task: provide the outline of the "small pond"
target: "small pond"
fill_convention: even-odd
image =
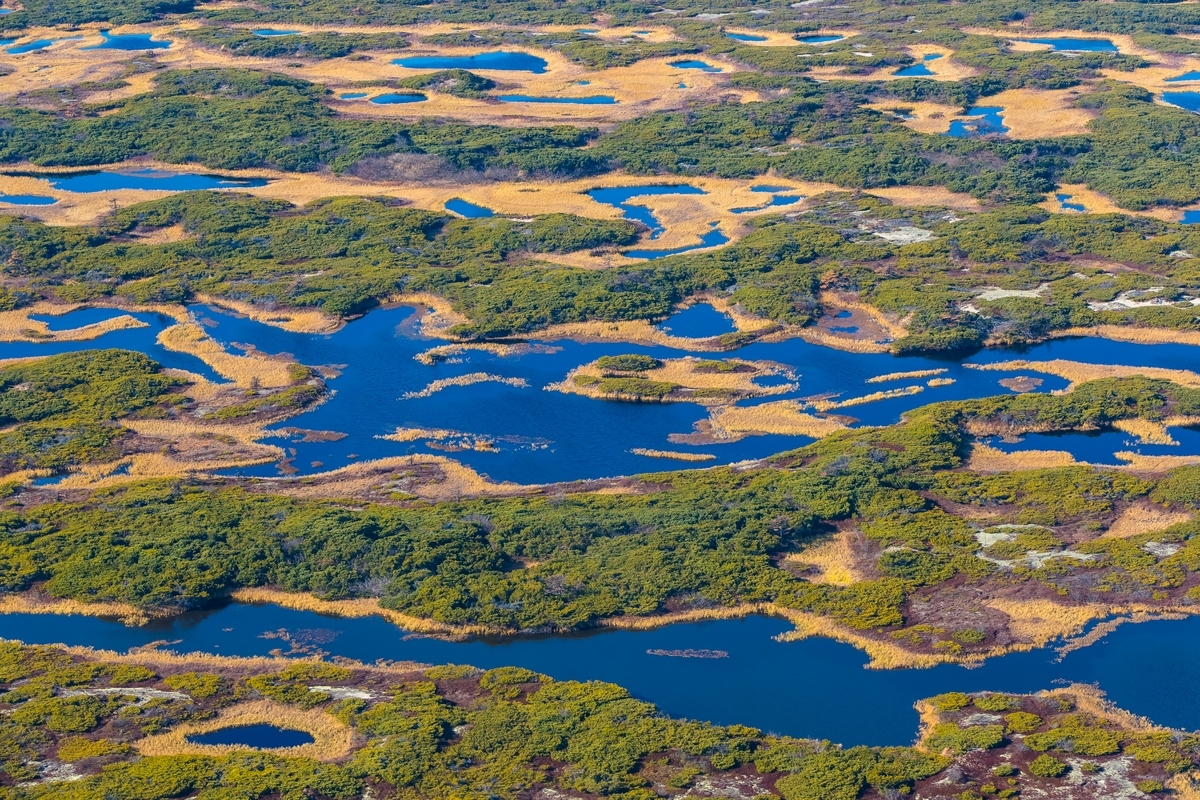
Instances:
[[[192,744],[209,745],[227,745],[269,749],[294,747],[314,743],[314,738],[308,732],[283,728],[268,724],[256,724],[224,728],[206,733],[188,736],[187,741]]]
[[[647,207],[627,202],[637,197],[668,195],[705,195],[704,190],[687,184],[676,185],[651,185],[599,188],[590,190],[585,193],[594,200],[616,207],[622,211],[626,219],[641,222],[651,229],[651,239],[657,238],[665,229],[658,221]]]
[[[1104,39],[1061,37],[1056,38],[1032,38],[1022,40],[1034,44],[1049,45],[1054,51],[1063,52],[1119,52],[1118,48],[1110,40]]]
[[[898,70],[893,74],[899,77],[922,77],[936,75],[926,66],[926,62],[932,61],[941,58],[942,54],[932,53],[924,56],[922,62],[915,65]]]
[[[261,29],[258,29],[253,31],[254,34],[261,37],[275,37],[290,36],[299,34],[300,32],[296,30]]]
[[[496,98],[502,102],[511,103],[565,104],[598,105],[614,105],[619,102],[613,97],[600,95],[584,97],[552,97],[521,95],[502,95]]]
[[[286,630],[293,644],[316,640],[327,653],[370,662],[380,658],[484,667],[520,666],[563,680],[601,680],[619,684],[673,716],[729,724],[745,724],[778,734],[828,739],[848,745],[902,745],[914,741],[919,724],[915,701],[946,691],[1038,691],[1068,682],[1095,683],[1119,706],[1161,724],[1191,730],[1200,728],[1200,617],[1123,625],[1092,645],[1058,657],[1050,650],[1017,653],[990,660],[975,670],[948,664],[925,670],[866,670],[867,656],[848,645],[820,637],[782,644],[771,638],[792,628],[786,621],[764,617],[677,624],[650,630],[606,630],[573,635],[451,642],[411,635],[376,617],[342,619],[267,605],[233,605],[136,627],[93,617],[20,614],[0,615],[0,636],[33,644],[59,643],[107,648],[121,652],[166,639],[175,652],[206,652],[226,656],[264,656],[282,645],[277,632]],[[724,658],[678,658],[669,652],[690,650],[723,651]]]
[[[1162,95],[1164,102],[1194,113],[1200,113],[1200,92],[1167,92]]]
[[[624,255],[630,258],[638,258],[651,260],[684,253],[699,249],[727,244],[730,239],[717,228],[704,233],[697,244],[672,249],[656,250],[652,249],[634,250],[625,251]]]
[[[19,205],[44,206],[52,205],[58,202],[56,198],[47,196],[31,195],[14,195],[0,194],[0,203]]]
[[[338,96],[340,100],[357,100],[368,96],[368,93],[364,92],[353,92],[351,93],[344,93]]]
[[[1076,202],[1072,202],[1072,195],[1059,193],[1055,195],[1056,199],[1059,203],[1061,209],[1066,210],[1080,212],[1086,212],[1086,208],[1083,204]]]
[[[468,56],[422,56],[393,59],[393,64],[404,68],[437,70],[452,69],[513,71],[521,71],[539,74],[547,72],[548,62],[542,58],[521,52],[494,51]]]
[[[1170,428],[1169,432],[1177,445],[1144,444],[1133,435],[1117,430],[1086,431],[1059,433],[1031,433],[1022,435],[1017,442],[1009,442],[996,438],[988,439],[985,444],[1007,453],[1014,453],[1030,451],[1064,451],[1069,453],[1078,461],[1109,466],[1116,466],[1126,464],[1114,455],[1119,452],[1129,452],[1147,456],[1168,456],[1200,453],[1200,431],[1188,428]]]
[[[1188,210],[1183,212],[1183,215],[1181,221],[1182,224],[1200,224],[1200,210]]]
[[[817,45],[840,41],[845,38],[843,35],[815,35],[796,39],[799,43],[810,45]]]
[[[57,40],[41,39],[6,48],[6,53],[17,55],[42,50],[49,47],[54,44]]]
[[[118,171],[97,171],[49,174],[40,173],[33,176],[48,180],[55,189],[80,193],[91,193],[122,189],[182,192],[196,190],[256,187],[265,186],[268,180],[260,178],[232,178],[216,175],[172,172],[149,168],[140,170]]]
[[[1200,71],[1190,71],[1180,75],[1168,78],[1165,79],[1165,82],[1183,82],[1200,81]]]
[[[427,97],[421,94],[407,93],[384,93],[371,98],[369,102],[375,104],[382,104],[386,105],[416,103],[427,101]]]
[[[736,41],[748,43],[761,42],[768,41],[768,37],[742,33],[725,32],[726,37]]]
[[[731,212],[737,214],[749,213],[771,207],[793,205],[805,199],[802,195],[788,195],[778,194],[771,197],[765,204],[757,206],[732,208]]]
[[[494,213],[491,209],[474,204],[459,198],[454,198],[447,201],[444,205],[445,209],[468,219],[493,217]]]
[[[670,62],[669,66],[679,69],[688,69],[697,70],[710,73],[719,73],[723,71],[722,68],[714,66],[699,60],[685,60],[681,61]]]
[[[706,338],[718,336],[736,331],[736,327],[731,317],[705,304],[697,304],[673,315],[669,320],[658,325],[659,329],[676,336],[691,338]]]
[[[171,47],[172,42],[168,40],[161,40],[157,41],[152,39],[152,34],[131,34],[111,35],[109,31],[103,29],[100,33],[104,40],[101,44],[81,49],[88,50],[108,50],[137,51],[167,49]]]
[[[959,138],[966,138],[977,137],[992,134],[1005,134],[1009,129],[1003,123],[1002,115],[1005,111],[1004,107],[982,106],[969,108],[965,115],[977,119],[957,119],[952,121],[946,135]]]

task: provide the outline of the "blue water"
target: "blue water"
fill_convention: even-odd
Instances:
[[[447,201],[444,206],[449,211],[468,219],[493,217],[494,212],[489,209],[458,198],[454,198]]]
[[[1178,445],[1163,445],[1143,444],[1136,437],[1118,430],[1106,430],[1091,432],[1047,433],[1024,434],[1019,442],[1005,442],[996,438],[987,442],[991,446],[1008,453],[1035,450],[1067,451],[1078,461],[1109,466],[1118,466],[1127,463],[1115,457],[1117,452],[1130,452],[1148,456],[1192,455],[1200,453],[1200,431],[1188,428],[1171,428],[1170,432]]]
[[[258,29],[253,31],[254,34],[261,37],[275,37],[297,35],[300,31],[292,30],[262,29]]]
[[[187,742],[204,745],[236,745],[268,749],[291,747],[314,743],[314,739],[308,732],[282,728],[267,724],[254,724],[220,729],[207,733],[188,736]]]
[[[818,35],[816,36],[810,36],[796,39],[801,43],[811,45],[823,44],[843,40],[845,37],[841,35]]]
[[[791,191],[790,187],[783,186],[763,185],[756,185],[751,187],[750,186],[750,191],[758,193],[777,193]]]
[[[152,34],[133,34],[111,35],[109,31],[103,30],[99,33],[104,39],[104,43],[81,49],[88,50],[102,50],[107,49],[111,50],[134,51],[165,49],[170,48],[172,42],[168,40],[157,41],[152,39]]]
[[[1003,134],[1009,130],[1003,123],[1002,115],[1005,111],[1004,107],[976,106],[966,112],[966,116],[979,116],[977,120],[953,120],[946,135],[961,138],[966,138],[991,134]]]
[[[1179,75],[1165,79],[1165,82],[1181,82],[1200,81],[1200,71],[1190,71]]]
[[[1118,52],[1118,48],[1110,41],[1105,39],[1075,38],[1066,37],[1062,38],[1037,38],[1027,39],[1023,41],[1051,46],[1054,51],[1079,52]]]
[[[1086,207],[1079,203],[1071,203],[1072,195],[1064,194],[1056,194],[1055,196],[1062,209],[1080,212],[1086,212]]]
[[[52,205],[58,202],[55,198],[47,196],[29,195],[10,195],[0,194],[0,203],[4,203],[18,205],[24,205],[43,206]]]
[[[1183,212],[1183,216],[1181,220],[1181,224],[1196,224],[1200,223],[1200,210],[1188,210]]]
[[[386,93],[371,98],[369,102],[376,104],[402,104],[423,102],[427,100],[426,96],[421,94],[403,93]]]
[[[667,321],[657,326],[662,330],[676,336],[691,338],[709,338],[736,331],[732,318],[705,304],[697,304],[675,314]]]
[[[545,73],[549,63],[541,58],[526,53],[495,51],[469,56],[428,56],[401,58],[393,60],[392,64],[411,69],[427,69],[438,70],[458,68],[472,70],[522,71],[538,74]]]
[[[365,97],[369,94],[365,92],[358,92],[354,93],[345,93],[340,95],[338,99],[347,100],[355,100],[360,99]]]
[[[737,214],[748,213],[770,207],[792,205],[806,199],[802,196],[796,195],[775,195],[766,204],[758,206],[733,208],[731,212]]]
[[[44,49],[54,44],[56,40],[40,39],[31,42],[7,48],[6,52],[10,54],[22,54],[36,51]]]
[[[626,219],[641,222],[651,229],[651,239],[656,239],[665,230],[647,207],[627,202],[635,197],[666,195],[701,195],[706,193],[701,189],[685,184],[677,185],[646,185],[640,186],[599,188],[590,190],[585,193],[596,201],[614,206],[622,211]]]
[[[1167,92],[1162,95],[1164,102],[1171,104],[1194,113],[1200,113],[1200,92]]]
[[[616,99],[610,96],[566,97],[544,97],[524,95],[502,95],[497,98],[502,102],[517,103],[569,104],[598,105],[614,105],[618,103]]]
[[[120,189],[159,190],[180,192],[193,190],[254,187],[265,186],[268,180],[259,178],[232,178],[216,175],[177,173],[147,168],[143,169],[117,172],[107,171],[58,174],[37,174],[36,177],[46,178],[55,189],[80,193],[92,193]]]
[[[923,60],[927,62],[939,59],[943,57],[943,54],[939,53],[931,53],[924,55]]]
[[[67,314],[57,316],[42,314],[34,314],[29,316],[30,319],[47,323],[47,328],[53,332],[69,330],[94,324],[123,316],[128,312],[115,308],[82,308]]]
[[[588,35],[595,35],[600,31],[597,29],[577,29],[577,33]]]
[[[741,42],[763,42],[768,40],[768,37],[746,34],[726,32],[725,35],[729,38]]]
[[[658,250],[650,249],[624,251],[624,255],[630,258],[639,258],[651,260],[684,253],[703,248],[718,246],[728,242],[729,238],[719,230],[711,230],[701,236],[698,244],[671,249]]]
[[[1114,704],[1164,725],[1190,730],[1200,728],[1200,617],[1124,625],[1091,646],[1071,652],[1056,664],[1051,650],[1017,653],[993,659],[973,670],[949,664],[926,670],[865,670],[866,656],[848,645],[819,637],[781,644],[771,638],[791,628],[785,621],[764,617],[679,624],[647,631],[613,630],[568,636],[458,642],[412,637],[378,618],[343,619],[271,606],[232,605],[138,628],[94,617],[18,614],[0,615],[0,636],[29,643],[98,646],[122,652],[164,639],[175,652],[207,652],[227,656],[264,656],[287,644],[262,634],[287,629],[295,642],[320,631],[321,648],[331,654],[369,662],[381,659],[467,664],[483,668],[519,665],[562,680],[599,680],[617,683],[671,715],[725,724],[741,723],[779,734],[831,740],[845,744],[902,745],[914,741],[919,723],[914,701],[946,691],[1032,692],[1065,683],[1097,683]],[[648,650],[726,650],[728,658],[674,658],[648,654]]]
[[[918,77],[931,76],[935,74],[927,67],[922,63],[895,71],[894,75],[901,77]]]
[[[680,69],[694,69],[711,73],[718,73],[723,71],[722,68],[716,67],[705,62],[697,60],[686,60],[682,61],[670,62],[669,66]]]
[[[2,8],[0,8],[0,15],[4,15],[13,13],[14,9]]]

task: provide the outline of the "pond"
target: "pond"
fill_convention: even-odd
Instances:
[[[255,724],[224,728],[205,733],[188,736],[187,741],[194,744],[209,745],[243,746],[264,749],[270,749],[294,747],[313,743],[315,739],[312,735],[304,731],[283,728],[268,724]]]
[[[765,204],[757,206],[732,208],[731,212],[735,214],[749,213],[771,207],[793,205],[802,201],[806,197],[799,195],[794,195],[776,194],[769,199]]]
[[[547,97],[523,95],[502,95],[496,98],[502,102],[511,103],[565,104],[600,105],[614,105],[619,102],[613,97],[600,95],[584,97]]]
[[[1164,102],[1194,113],[1200,113],[1200,92],[1166,92],[1161,96]]]
[[[39,39],[30,42],[6,48],[5,52],[15,55],[38,51],[49,47],[54,44],[57,40]]]
[[[705,304],[697,304],[677,313],[665,322],[658,324],[658,328],[675,336],[691,338],[709,338],[736,331],[736,327],[731,317]]]
[[[491,217],[495,214],[492,210],[469,202],[458,198],[454,198],[447,201],[444,205],[445,209],[465,218],[486,218]]]
[[[698,70],[710,73],[721,73],[723,69],[699,60],[685,60],[681,61],[670,62],[669,66],[679,69],[687,69]]]
[[[376,104],[398,104],[417,103],[426,101],[427,97],[421,94],[407,93],[384,93],[371,98],[369,102]]]
[[[563,680],[599,680],[617,683],[671,715],[723,724],[745,724],[778,734],[827,739],[849,745],[903,745],[915,740],[919,723],[914,702],[947,691],[1033,692],[1067,682],[1098,683],[1116,705],[1162,724],[1191,730],[1200,727],[1200,618],[1123,625],[1091,646],[1070,652],[1059,661],[1052,650],[1017,653],[993,659],[973,670],[951,664],[924,670],[866,670],[867,656],[848,645],[822,638],[782,643],[771,638],[792,628],[785,620],[762,617],[677,624],[650,630],[605,630],[573,635],[451,642],[406,634],[378,617],[343,619],[268,605],[232,605],[137,627],[94,617],[18,614],[0,615],[0,637],[31,643],[100,646],[120,652],[166,639],[172,651],[213,653],[224,656],[264,656],[290,645],[278,637],[284,630],[293,649],[316,641],[326,653],[371,662],[380,659],[466,664],[482,668],[517,665]],[[715,658],[672,657],[673,651],[712,650]]]
[[[725,32],[726,37],[736,41],[748,43],[761,42],[768,41],[768,37],[742,33],[727,32]]]
[[[168,40],[152,40],[152,34],[131,34],[111,35],[109,31],[103,29],[100,33],[104,40],[101,44],[83,48],[85,50],[109,50],[136,51],[166,49],[171,48],[172,42]]]
[[[338,96],[340,100],[356,100],[364,98],[368,96],[368,93],[364,92],[354,92],[350,93],[344,93]]]
[[[254,34],[261,37],[276,37],[298,35],[301,31],[293,30],[263,29],[258,29],[253,31]]]
[[[139,170],[117,171],[94,171],[70,173],[14,173],[48,180],[55,189],[79,193],[92,193],[122,189],[178,192],[196,190],[259,187],[267,185],[268,180],[260,178],[233,178],[217,175],[172,172],[148,168]]]
[[[694,424],[709,417],[706,408],[693,403],[634,403],[600,400],[543,389],[564,379],[570,370],[604,355],[639,353],[662,359],[688,355],[776,362],[799,373],[798,389],[740,405],[832,393],[852,399],[892,388],[913,392],[845,408],[859,424],[894,424],[904,412],[932,402],[1008,393],[997,381],[1019,375],[1038,375],[1041,392],[1065,388],[1065,380],[1029,370],[988,371],[966,368],[958,359],[838,352],[797,339],[774,343],[757,343],[722,354],[622,343],[552,342],[505,356],[470,350],[427,366],[414,357],[443,342],[416,337],[414,308],[404,307],[377,310],[331,334],[307,334],[285,331],[209,307],[195,305],[194,311],[218,342],[251,345],[266,353],[288,353],[309,366],[338,365],[342,373],[329,384],[336,392],[326,403],[273,427],[346,433],[344,438],[312,442],[300,433],[280,443],[294,451],[288,462],[233,469],[228,473],[269,477],[284,474],[312,474],[366,460],[415,453],[448,455],[493,478],[530,484],[625,475],[672,467],[671,462],[632,452],[638,448],[712,454],[711,466],[765,457],[812,441],[804,436],[765,435],[697,443],[673,441],[672,436],[691,434]],[[982,364],[1021,358],[1033,361],[1059,358],[1089,363],[1136,364],[1200,371],[1200,349],[1183,345],[1142,345],[1083,338],[1052,340],[1024,350],[986,350],[970,358]],[[115,346],[137,350],[164,364],[220,379],[194,357],[163,350],[154,337],[173,320],[149,314],[136,314],[149,328],[115,331],[88,342],[2,343],[0,359]],[[463,432],[491,444],[490,451],[457,446],[458,439],[397,441],[380,438],[402,427]],[[884,374],[939,368],[954,384],[930,387],[921,378],[866,382]],[[524,386],[488,380],[422,394],[432,383],[480,375],[526,382]],[[77,311],[58,319],[53,326],[69,329],[105,318],[91,311]],[[663,323],[682,336],[677,326],[708,312],[693,308]],[[1171,454],[1196,454],[1200,448],[1183,441]]]
[[[19,205],[43,206],[52,205],[58,202],[56,198],[47,196],[31,195],[14,195],[0,194],[0,203]]]
[[[468,56],[424,56],[400,58],[391,61],[395,65],[410,69],[442,70],[450,69],[513,71],[520,71],[541,74],[547,72],[548,62],[542,58],[521,52],[494,51]]]
[[[1088,38],[1056,37],[1054,38],[1031,38],[1021,40],[1034,44],[1049,45],[1054,51],[1065,52],[1109,52],[1114,53],[1119,52],[1119,48],[1108,39]]]
[[[946,135],[961,138],[969,138],[993,134],[1005,134],[1009,129],[1004,125],[1002,117],[1005,111],[1004,107],[982,106],[969,108],[965,115],[977,119],[952,120]]]
[[[796,39],[799,43],[810,45],[820,45],[843,40],[846,37],[842,35],[816,35]]]
[[[1071,211],[1082,212],[1086,212],[1086,207],[1080,203],[1076,202],[1072,202],[1072,195],[1059,193],[1055,195],[1056,199],[1059,203],[1061,209]]]
[[[625,219],[640,222],[648,226],[651,231],[651,239],[656,239],[665,229],[647,207],[627,202],[635,197],[670,195],[705,195],[704,190],[687,184],[676,185],[650,185],[600,188],[588,190],[586,194],[598,202],[610,205],[621,210]]]
[[[651,260],[684,253],[699,249],[727,244],[731,240],[719,230],[715,229],[703,234],[697,244],[671,249],[656,250],[652,249],[629,250],[624,252],[625,257]],[[709,224],[715,226],[717,222]]]
[[[898,77],[917,77],[932,76],[936,74],[926,66],[926,62],[938,59],[943,56],[938,53],[932,53],[924,56],[922,62],[912,66],[900,69],[893,74]]]
[[[994,437],[986,441],[988,445],[1007,453],[1030,451],[1064,451],[1069,453],[1078,461],[1107,466],[1117,466],[1126,464],[1114,455],[1119,452],[1129,452],[1149,456],[1165,456],[1188,455],[1200,453],[1200,431],[1189,428],[1170,428],[1169,433],[1178,444],[1171,445],[1142,443],[1137,437],[1122,431],[1109,429],[1097,431],[1058,433],[1031,433],[1022,435],[1018,441],[1006,441]]]

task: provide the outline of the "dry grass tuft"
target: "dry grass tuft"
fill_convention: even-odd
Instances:
[[[322,761],[334,761],[350,754],[354,735],[351,729],[323,711],[317,709],[305,710],[271,700],[264,699],[240,703],[220,711],[214,719],[180,725],[165,733],[150,736],[135,742],[134,746],[142,756],[170,756],[186,754],[207,755],[222,755],[234,752],[260,749],[238,745],[205,745],[188,742],[187,737],[226,728],[260,724],[267,724],[308,732],[315,741],[309,744],[284,748],[273,748],[268,751],[274,755],[289,757],[311,758]]]
[[[1142,344],[1155,344],[1170,343],[1200,346],[1200,331],[1174,330],[1176,329],[1131,327],[1123,325],[1101,325],[1093,327],[1081,327],[1064,329],[1051,334],[1055,338],[1082,337],[1099,337],[1112,340]]]
[[[939,368],[937,369],[931,369],[889,373],[869,378],[865,382],[869,384],[888,382],[894,380],[917,379],[935,376],[942,374],[949,370],[945,368]]]
[[[973,369],[1000,371],[1025,370],[1058,376],[1071,382],[1068,392],[1077,384],[1100,379],[1139,376],[1147,378],[1167,380],[1191,388],[1200,388],[1200,375],[1189,370],[1134,366],[1089,364],[1060,359],[1044,361],[1034,361],[1016,360],[983,365],[977,364],[964,364]]]
[[[345,324],[342,320],[315,310],[289,309],[268,309],[253,304],[206,295],[197,295],[197,300],[202,303],[233,311],[255,321],[293,332],[318,334],[335,332]]]
[[[1155,533],[1184,522],[1190,521],[1192,515],[1182,512],[1172,512],[1159,507],[1134,503],[1127,507],[1108,528],[1101,538],[1127,538],[1145,533]]]
[[[985,445],[976,443],[972,446],[971,453],[966,466],[971,471],[982,473],[993,473],[1047,469],[1073,465],[1077,463],[1070,453],[1063,451],[1033,450],[1007,453]]]
[[[1179,444],[1171,435],[1166,425],[1162,423],[1140,418],[1133,418],[1114,421],[1111,427],[1137,437],[1141,444],[1166,445],[1175,445]]]
[[[43,598],[29,594],[8,593],[0,597],[0,614],[20,613],[29,614],[75,615],[118,619],[128,626],[138,626],[147,624],[154,615],[150,612],[127,604],[112,602],[85,602],[69,599],[64,600]]]
[[[325,615],[348,618],[361,618],[371,616],[378,616],[403,629],[411,632],[441,634],[460,636],[496,633],[496,629],[480,625],[453,625],[413,616],[382,607],[378,600],[363,598],[333,601],[320,599],[311,594],[288,592],[266,588],[243,588],[232,592],[231,599],[241,603],[276,605],[295,610],[310,611]]]
[[[805,578],[812,583],[840,586],[849,586],[868,578],[855,567],[856,558],[850,540],[855,534],[850,531],[840,531],[818,544],[806,548],[801,552],[789,554],[785,560],[792,563],[808,565],[817,568],[819,575]]]
[[[668,459],[690,462],[700,462],[713,460],[717,459],[715,455],[704,453],[695,453],[638,448],[633,448],[630,452],[637,455],[648,457]]]
[[[253,388],[278,388],[291,385],[292,381],[290,368],[294,362],[286,359],[269,356],[253,351],[241,356],[228,353],[198,325],[193,323],[182,323],[167,328],[158,335],[157,340],[166,349],[189,354],[201,359],[220,375],[232,381],[240,387]]]
[[[879,391],[858,397],[850,398],[841,401],[823,400],[814,401],[811,406],[819,411],[827,411],[840,408],[852,407],[873,402],[918,394],[924,391],[924,387],[918,385]]]
[[[477,372],[455,377],[435,380],[419,391],[406,392],[402,395],[402,399],[415,399],[429,397],[438,392],[453,386],[468,386],[480,383],[492,382],[504,384],[519,388],[527,388],[529,384],[524,378],[507,377],[481,372]]]
[[[77,328],[51,332],[47,322],[29,319],[33,315],[59,316],[87,306],[80,304],[60,304],[42,301],[20,309],[0,312],[0,342],[70,342],[92,340],[115,330],[149,327],[144,323],[128,314]]]
[[[769,434],[795,436],[805,436],[819,439],[846,428],[845,424],[834,419],[819,417],[803,412],[801,404],[795,400],[781,400],[748,407],[726,406],[715,409],[709,418],[710,434],[713,439],[734,441],[748,435],[764,435]]]
[[[1005,614],[1010,618],[1009,629],[1014,636],[1039,648],[1056,639],[1077,635],[1093,620],[1108,616],[1113,612],[1109,606],[1097,604],[1072,606],[1062,605],[1046,599],[1032,599],[1016,600],[1001,598],[993,598],[986,601],[985,605]]]

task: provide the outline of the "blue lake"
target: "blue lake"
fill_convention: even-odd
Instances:
[[[719,73],[723,71],[722,68],[716,67],[705,62],[697,60],[686,60],[682,61],[670,62],[669,66],[680,69],[693,69],[711,73]]]
[[[92,617],[16,614],[0,615],[0,637],[31,643],[100,646],[120,652],[165,639],[174,652],[212,652],[224,656],[264,656],[287,643],[262,635],[287,630],[293,642],[317,639],[327,653],[370,662],[380,659],[469,664],[482,668],[517,665],[563,680],[601,680],[620,684],[670,715],[727,724],[741,723],[779,734],[826,739],[846,744],[901,745],[914,741],[918,730],[915,701],[946,691],[1036,692],[1065,682],[1098,683],[1113,703],[1162,724],[1187,729],[1200,728],[1200,618],[1123,625],[1094,645],[1071,652],[1058,663],[1052,651],[1018,653],[990,660],[975,670],[949,664],[926,670],[868,670],[865,655],[849,646],[822,637],[781,644],[771,638],[791,628],[785,621],[764,617],[679,624],[646,631],[612,630],[562,636],[455,642],[410,636],[379,618],[342,619],[267,605],[232,605],[139,627]],[[725,658],[681,658],[649,654],[647,650],[724,650]]]
[[[599,188],[590,190],[585,193],[596,201],[614,206],[622,211],[626,219],[641,222],[651,229],[651,239],[655,239],[665,230],[647,207],[627,202],[633,198],[640,197],[666,195],[704,195],[704,190],[685,184],[675,185],[654,185]]]
[[[258,29],[253,31],[254,34],[261,37],[273,37],[290,36],[299,34],[301,32],[294,30],[262,29]]]
[[[92,193],[120,189],[171,191],[179,192],[195,190],[257,187],[267,185],[267,179],[228,178],[223,176],[172,172],[153,169],[143,169],[118,172],[104,171],[52,174],[37,173],[33,176],[48,180],[55,189],[80,193]]]
[[[421,94],[405,93],[385,93],[371,98],[369,102],[376,104],[402,104],[423,102],[427,100],[426,96]]]
[[[91,47],[81,48],[85,50],[111,50],[134,51],[165,49],[170,48],[172,42],[167,40],[153,40],[151,34],[133,34],[111,35],[109,31],[101,30],[101,35],[104,39],[103,43]]]
[[[52,205],[58,202],[55,198],[47,196],[31,195],[12,195],[0,194],[0,203],[19,205],[43,206]]]
[[[967,116],[978,117],[978,119],[952,121],[946,135],[961,138],[967,138],[992,134],[1003,134],[1009,130],[1003,123],[1002,115],[1006,109],[1001,107],[983,106],[971,107],[966,113]]]
[[[658,325],[658,328],[675,336],[691,338],[709,338],[736,331],[732,318],[705,304],[697,304],[675,314],[667,321]]]
[[[420,440],[404,443],[378,438],[400,427],[453,430],[493,439],[496,451],[456,450],[449,455],[496,480],[537,483],[627,475],[680,465],[630,452],[637,447],[713,454],[711,466],[759,458],[807,444],[806,437],[769,435],[700,444],[672,442],[671,434],[692,434],[694,424],[709,417],[706,408],[690,403],[631,403],[599,400],[542,389],[563,379],[571,369],[605,355],[640,353],[663,359],[688,355],[687,351],[659,346],[561,341],[509,357],[471,350],[427,367],[413,357],[443,342],[416,337],[414,309],[403,307],[375,311],[331,334],[305,334],[285,331],[201,305],[194,309],[217,342],[249,344],[267,353],[287,353],[309,366],[339,365],[340,375],[329,382],[335,392],[326,403],[274,427],[334,431],[347,434],[337,441],[301,441],[295,436],[284,445],[294,451],[290,468],[307,475],[366,460],[415,453],[446,454],[445,445]],[[1043,378],[1041,392],[1065,388],[1066,380],[1029,371],[982,371],[963,367],[960,360],[837,352],[793,338],[784,342],[752,344],[727,354],[692,353],[704,358],[721,357],[777,362],[799,373],[797,390],[741,403],[746,405],[832,393],[851,399],[881,390],[921,386],[922,392],[839,409],[867,425],[889,425],[910,409],[937,401],[1006,394],[997,380],[1026,373]],[[1083,338],[1054,340],[1023,350],[985,350],[970,357],[975,364],[1017,359],[1039,360],[1061,358],[1089,363],[1134,364],[1200,371],[1200,348],[1177,345],[1142,345]],[[136,314],[149,328],[116,331],[84,343],[0,343],[0,359],[115,346],[140,351],[169,367],[185,369],[221,380],[197,359],[160,348],[154,337],[173,320],[149,314]],[[436,381],[480,372],[527,381],[526,387],[490,382],[450,387],[428,396],[402,399]],[[928,388],[920,378],[868,384],[867,379],[888,373],[941,368],[954,385]],[[718,320],[695,308],[664,322],[677,335]],[[94,311],[78,311],[54,321],[54,328],[76,327],[108,318]],[[232,470],[233,475],[280,476],[280,465],[269,464]],[[1180,455],[1200,452],[1200,444],[1180,437],[1181,445],[1169,451]],[[723,326],[696,329],[699,336],[714,336],[729,330]]]
[[[1063,194],[1060,193],[1055,195],[1057,201],[1059,202],[1062,209],[1067,210],[1081,212],[1086,212],[1086,207],[1079,203],[1075,203],[1071,202],[1073,195]]]
[[[497,98],[502,102],[515,103],[565,104],[600,105],[614,105],[618,103],[616,99],[610,96],[566,97],[544,97],[524,95],[502,95]]]
[[[495,51],[469,56],[423,56],[394,59],[392,63],[405,68],[439,70],[449,69],[521,71],[539,74],[546,72],[549,63],[543,59],[526,53]]]
[[[816,45],[829,43],[839,41],[845,38],[843,35],[817,35],[795,39],[801,43],[811,45]]]
[[[718,246],[728,242],[729,238],[719,230],[714,229],[703,234],[697,244],[678,248],[661,250],[647,249],[625,251],[624,255],[631,258],[639,258],[651,260],[684,253],[703,248]]]
[[[299,746],[314,743],[314,739],[308,732],[282,728],[267,724],[256,724],[224,728],[202,734],[187,736],[187,742],[204,745],[230,745],[269,749]]]
[[[54,44],[56,40],[42,39],[6,48],[6,52],[10,54],[22,54],[36,51],[44,49]]]
[[[748,34],[726,32],[725,36],[736,41],[749,43],[758,42],[764,42],[768,40],[768,37]]]
[[[1109,40],[1103,39],[1060,37],[1058,38],[1032,38],[1023,40],[1031,43],[1051,46],[1054,51],[1069,52],[1119,52],[1118,48]]]
[[[492,210],[469,202],[458,198],[454,198],[447,201],[444,206],[447,210],[466,218],[484,218],[491,217],[495,214]]]
[[[1164,102],[1178,107],[1194,113],[1200,113],[1200,92],[1165,92],[1162,96]]]

